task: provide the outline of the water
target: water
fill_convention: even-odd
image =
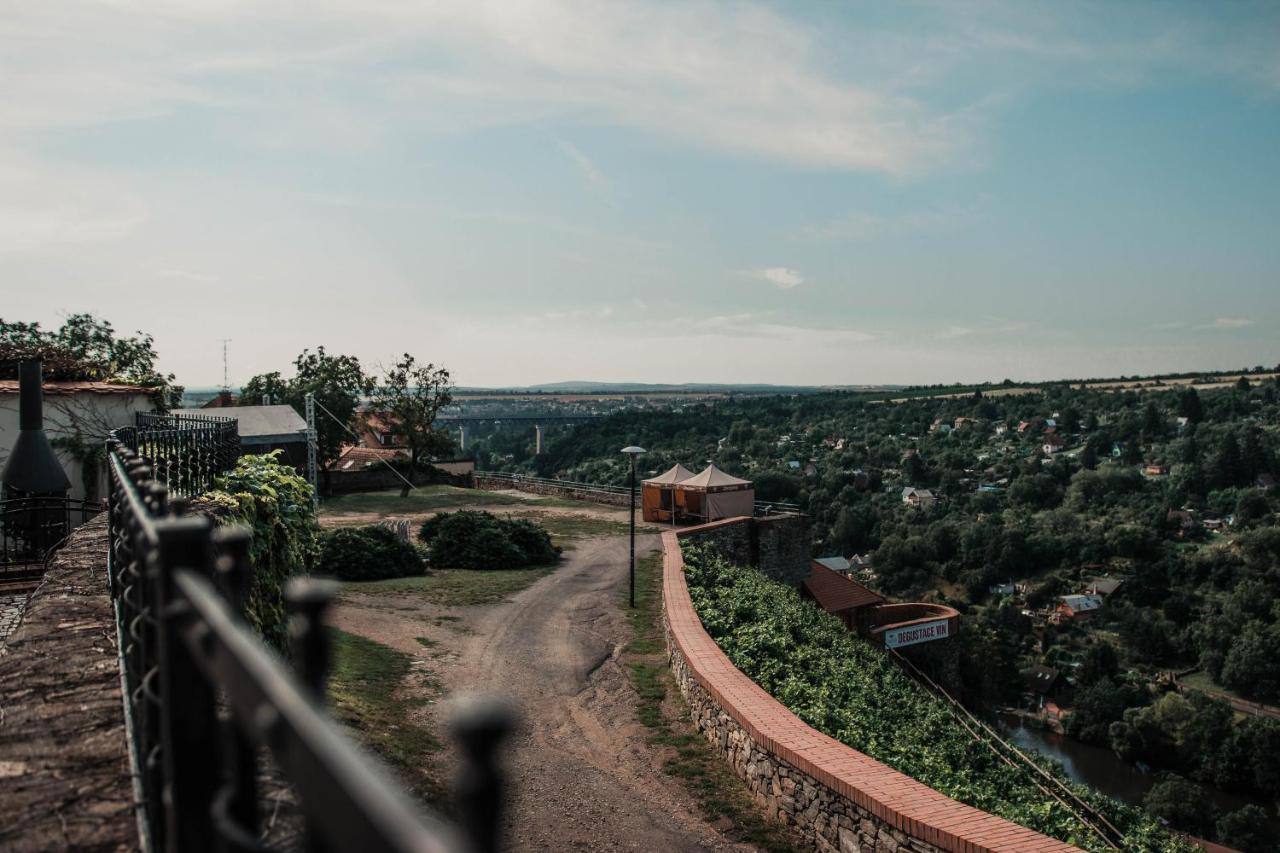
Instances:
[[[1024,751],[1035,750],[1061,763],[1066,774],[1072,778],[1127,804],[1141,806],[1144,796],[1157,780],[1158,773],[1144,773],[1135,766],[1121,759],[1109,749],[1088,744],[1049,730],[1028,726],[1021,717],[1000,715],[1000,732],[1006,740]],[[1280,820],[1271,804],[1206,787],[1207,794],[1221,812],[1231,811],[1251,802],[1262,807],[1268,814],[1271,831],[1280,839]]]

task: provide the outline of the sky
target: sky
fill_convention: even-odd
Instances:
[[[231,384],[289,365],[308,346],[357,355],[372,370],[405,352],[449,367],[460,385],[505,386],[564,380],[864,384],[1090,377],[1277,364],[1280,359],[1280,3],[1072,2],[764,3],[471,0],[467,2],[139,0],[0,3],[0,318],[51,324],[82,310],[154,336],[163,367],[190,387],[221,384],[225,338]]]

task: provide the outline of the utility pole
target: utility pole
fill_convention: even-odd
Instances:
[[[305,416],[307,428],[307,470],[308,480],[313,489],[313,506],[318,512],[319,504],[317,473],[317,435],[315,415],[315,402],[313,393],[309,392],[305,395]]]
[[[229,374],[228,351],[228,343],[233,339],[220,339],[222,346],[222,356],[224,371],[222,387],[222,391],[229,391]]]

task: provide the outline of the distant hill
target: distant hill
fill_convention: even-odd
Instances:
[[[732,393],[778,394],[793,393],[810,393],[835,390],[869,390],[884,391],[899,390],[904,386],[896,385],[880,385],[872,386],[850,385],[802,386],[762,384],[702,383],[675,383],[671,384],[631,382],[563,381],[525,386],[512,386],[492,388],[460,387],[455,391],[460,394],[501,392],[526,394],[533,393],[580,394],[633,393],[644,394],[677,393],[681,394]]]

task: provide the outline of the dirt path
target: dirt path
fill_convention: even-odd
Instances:
[[[660,851],[751,850],[730,841],[687,805],[689,797],[661,769],[662,755],[646,743],[646,731],[635,717],[636,696],[617,658],[626,635],[625,617],[617,605],[627,583],[627,537],[580,540],[558,570],[504,603],[493,607],[445,609],[400,597],[348,596],[334,612],[337,627],[432,660],[447,691],[477,691],[508,696],[519,706],[525,722],[506,752],[513,797],[507,820],[508,844],[515,850],[619,850]],[[638,539],[638,554],[658,547],[656,535]],[[429,653],[419,638],[430,640]]]

